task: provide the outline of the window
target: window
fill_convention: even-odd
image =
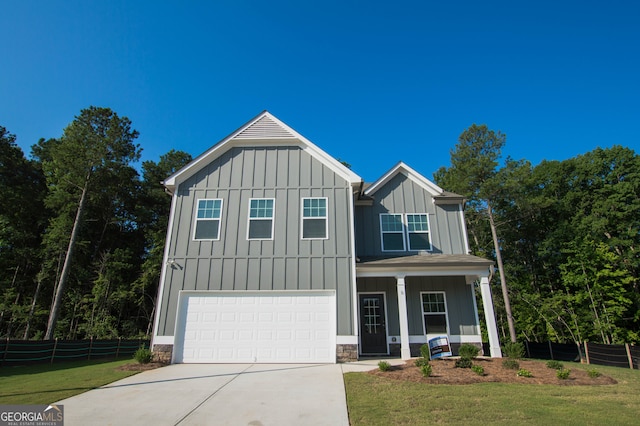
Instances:
[[[327,207],[327,198],[302,198],[302,239],[326,239],[328,232]]]
[[[218,240],[220,232],[220,225],[222,206],[222,199],[200,199],[197,204],[196,221],[194,233],[194,240]]]
[[[272,239],[273,235],[274,199],[251,199],[249,205],[249,214],[248,239]]]
[[[380,214],[381,235],[382,245],[382,251],[408,251],[431,250],[428,216],[425,212],[417,214]]]
[[[431,250],[428,221],[427,214],[406,214],[407,222],[407,227],[409,250]]]
[[[422,308],[424,320],[425,332],[427,334],[447,334],[448,332],[446,303],[444,292],[428,292],[426,293],[421,293],[422,299]]]
[[[402,214],[380,214],[380,220],[382,236],[382,251],[405,251],[404,233],[402,219]]]

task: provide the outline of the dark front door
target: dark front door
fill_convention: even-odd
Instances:
[[[385,311],[383,294],[360,294],[359,299],[360,331],[361,341],[361,353],[365,355],[368,354],[388,354]]]

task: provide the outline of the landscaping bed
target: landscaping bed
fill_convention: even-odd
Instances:
[[[520,368],[531,372],[532,377],[522,377],[517,375],[518,370],[505,368],[502,364],[503,359],[481,358],[475,358],[472,364],[484,367],[484,375],[479,375],[468,368],[455,368],[455,359],[440,359],[431,361],[432,373],[431,377],[424,377],[418,367],[414,365],[414,360],[408,361],[404,364],[391,367],[390,371],[371,370],[369,374],[400,380],[430,384],[442,384],[459,385],[490,382],[533,384],[552,384],[565,386],[580,385],[608,385],[617,384],[616,380],[608,376],[590,377],[587,371],[570,363],[563,363],[565,369],[570,369],[571,373],[567,379],[558,379],[556,370],[548,367],[544,362],[529,360],[519,360]]]

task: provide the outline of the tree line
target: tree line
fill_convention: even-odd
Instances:
[[[503,340],[521,338],[533,341],[624,343],[638,343],[640,339],[640,255],[640,157],[630,148],[618,145],[594,150],[564,161],[543,161],[534,167],[528,160],[502,159],[502,149],[506,142],[506,135],[475,123],[463,132],[451,153],[451,166],[440,168],[434,175],[436,182],[448,190],[459,193],[467,198],[465,212],[472,254],[496,260],[502,291],[494,291],[497,318]]]
[[[151,331],[171,198],[165,194],[161,181],[191,160],[191,155],[174,149],[159,158],[158,162],[142,161],[140,175],[134,166],[141,156],[141,147],[135,143],[138,134],[127,117],[121,117],[109,108],[90,107],[84,110],[65,128],[60,138],[42,139],[32,146],[30,160],[16,144],[16,136],[0,125],[0,337],[17,339],[63,338],[67,339],[133,337],[149,335]]]
[[[192,160],[190,154],[172,149],[157,161],[142,161],[139,172],[134,166],[141,158],[141,147],[135,143],[138,135],[130,120],[107,108],[90,107],[81,111],[58,138],[37,141],[28,159],[15,142],[16,136],[0,125],[0,337],[18,339],[64,338],[70,339],[150,336],[154,314],[170,206],[161,181]],[[472,254],[497,260],[493,289],[498,323],[503,339],[568,342],[637,343],[640,339],[640,256],[640,159],[634,151],[622,146],[594,150],[564,161],[544,161],[534,167],[529,161],[501,157],[507,136],[475,123],[463,132],[451,152],[451,165],[437,170],[433,178],[442,188],[466,196],[465,214]]]

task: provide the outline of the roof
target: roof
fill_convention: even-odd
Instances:
[[[464,197],[451,192],[445,191],[433,182],[429,180],[400,160],[393,168],[392,168],[374,183],[367,185],[363,193],[367,196],[371,196],[395,177],[399,174],[403,175],[414,182],[432,195],[435,200],[445,201],[446,200],[458,202],[462,201]]]
[[[360,186],[363,181],[360,177],[338,161],[300,134],[265,110],[226,137],[182,168],[166,179],[163,183],[170,192],[174,192],[175,188],[182,182],[194,175],[204,167],[234,147],[243,146],[247,147],[270,146],[298,146],[354,186]]]
[[[480,271],[486,271],[495,264],[493,261],[472,255],[458,254],[419,254],[417,255],[381,258],[360,258],[356,266],[358,276],[368,274],[375,275],[386,272],[401,273],[417,272],[421,274],[431,271],[436,275],[449,274],[453,275],[478,273]]]

